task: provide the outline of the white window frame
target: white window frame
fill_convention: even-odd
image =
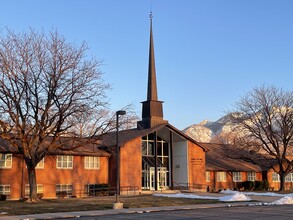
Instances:
[[[43,184],[37,184],[37,193],[43,193],[44,192],[44,188]],[[25,184],[25,197],[29,197],[30,192],[29,185],[30,184]]]
[[[66,192],[67,197],[68,196],[71,196],[73,192],[73,185],[71,184],[56,184],[56,196],[58,196],[58,193],[62,192]]]
[[[242,182],[242,173],[240,172],[233,172],[233,182]]]
[[[256,172],[247,172],[247,180],[250,181],[255,181],[256,179]]]
[[[35,168],[38,169],[44,169],[45,163],[45,158],[43,158],[36,166]]]
[[[12,158],[13,158],[12,154],[4,154],[0,153],[0,169],[7,169],[12,168]]]
[[[206,182],[210,182],[210,171],[206,171],[205,173],[206,177]]]
[[[57,155],[56,164],[57,169],[73,169],[73,156],[65,155]]]
[[[10,196],[11,190],[11,186],[8,184],[1,184],[0,187],[0,194],[3,195]]]
[[[100,157],[89,156],[85,156],[84,159],[84,168],[87,169],[100,169]]]
[[[272,174],[272,181],[275,182],[280,182],[280,175],[278,173],[274,172]]]
[[[217,182],[226,182],[226,175],[227,175],[225,171],[218,171],[220,172],[216,172],[217,178]]]
[[[288,173],[285,178],[285,182],[293,182],[293,173],[291,172],[292,173]]]
[[[154,140],[150,138],[149,139],[149,135],[144,136],[146,137],[146,139],[142,139],[142,147],[145,146],[146,148],[146,154],[144,154],[143,150],[142,152],[142,156],[154,156],[155,153],[153,151],[152,154],[149,154],[150,150],[148,149],[152,148],[153,150]]]

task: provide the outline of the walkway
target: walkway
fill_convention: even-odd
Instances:
[[[0,217],[0,220],[30,220],[51,219],[61,219],[78,217],[83,216],[100,216],[104,215],[123,214],[141,213],[146,212],[168,211],[172,210],[195,209],[223,207],[243,206],[247,206],[247,205],[256,202],[234,202],[230,203],[226,202],[227,203],[207,204],[192,205],[178,206],[168,206],[160,207],[138,208],[124,209],[118,210],[110,209],[106,210],[88,211],[65,212],[55,213],[49,213],[29,215],[7,216]],[[267,203],[275,201],[281,198],[280,197],[264,196],[250,196],[250,198],[261,203]],[[208,193],[196,193],[197,195],[204,196],[220,197],[224,194]]]

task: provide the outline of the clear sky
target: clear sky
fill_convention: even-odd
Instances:
[[[158,92],[159,100],[164,101],[164,118],[177,128],[182,129],[190,125],[206,119],[214,121],[223,116],[239,98],[256,86],[266,84],[292,90],[293,78],[293,0],[287,0],[34,0],[0,0],[0,29],[7,27],[17,32],[26,30],[30,27],[39,30],[49,31],[56,28],[70,42],[80,43],[85,40],[90,48],[89,53],[104,61],[101,69],[104,73],[104,80],[112,85],[112,90],[108,92],[112,111],[117,110],[128,104],[133,104],[139,116],[141,115],[141,102],[146,100],[148,61],[149,31],[149,12],[153,11],[153,24]]]

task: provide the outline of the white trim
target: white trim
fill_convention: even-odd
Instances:
[[[217,171],[216,174],[216,181],[219,182],[226,182],[227,180],[227,173],[224,171]]]
[[[44,169],[45,165],[45,158],[44,158],[40,161],[39,162],[36,166],[35,168],[38,169]]]
[[[85,156],[84,159],[84,169],[89,170],[99,170],[100,168],[100,157],[92,156]],[[92,166],[94,167],[90,167],[90,164],[94,165]],[[89,160],[88,162],[86,161],[88,157]],[[94,161],[90,161],[91,159]],[[96,160],[98,161],[95,161]]]
[[[57,155],[56,162],[56,168],[59,169],[73,169],[73,156],[67,155]],[[60,161],[58,161],[58,157],[59,158],[62,157],[62,160]],[[66,163],[66,167],[62,166],[65,165],[62,163]],[[63,161],[63,158],[66,158],[66,161]],[[67,161],[70,157],[71,159],[71,161]],[[58,165],[58,162],[62,164],[60,164],[61,166]],[[69,166],[69,163],[71,163],[71,166]]]
[[[247,181],[256,181],[256,172],[247,172]]]
[[[11,185],[9,184],[0,184],[0,186],[2,189],[0,192],[0,194],[7,195],[5,196],[10,196],[11,192]],[[9,190],[6,190],[6,186],[8,189]]]
[[[0,153],[0,159],[1,163],[5,163],[4,164],[3,166],[0,166],[0,169],[10,169],[12,168],[13,156],[12,154],[4,154]],[[8,160],[7,161],[7,157],[9,157],[10,155],[10,159]],[[7,163],[10,162],[10,165],[7,166]],[[2,161],[2,156],[4,156],[4,157]]]
[[[233,182],[242,182],[242,173],[238,171],[232,173],[233,177]]]

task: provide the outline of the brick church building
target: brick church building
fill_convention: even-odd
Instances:
[[[196,188],[200,190],[205,190],[204,186],[205,182],[205,148],[201,146],[191,138],[180,131],[170,124],[163,118],[163,102],[158,100],[152,26],[152,18],[150,18],[150,27],[149,64],[148,75],[147,98],[142,104],[142,120],[137,122],[137,128],[133,129],[120,131],[119,135],[120,139],[119,143],[120,149],[120,178],[121,194],[125,193],[124,190],[134,186],[138,193],[145,190],[171,190],[180,187]],[[116,147],[115,132],[101,136],[99,144],[93,145],[93,144],[69,151],[55,151],[48,155],[40,162],[36,168],[37,182],[37,191],[45,198],[56,198],[61,192],[65,192],[69,196],[75,196],[80,197],[88,195],[90,186],[97,184],[109,184],[115,187],[116,179],[116,161],[115,154],[111,153],[108,149]],[[11,199],[16,199],[28,197],[29,189],[26,167],[23,158],[19,152],[10,146],[4,141],[0,139],[0,194],[4,194]]]

